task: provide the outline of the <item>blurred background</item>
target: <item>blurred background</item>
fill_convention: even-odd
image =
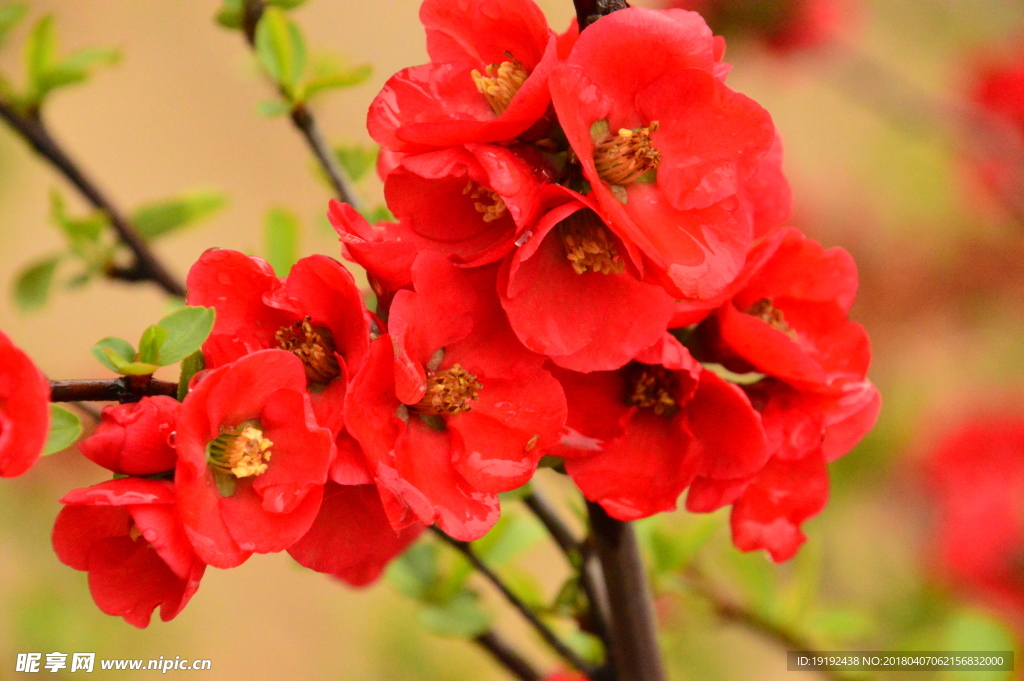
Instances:
[[[1018,0],[864,0],[846,6],[826,38],[808,47],[782,48],[741,32],[729,38],[730,85],[768,108],[781,132],[794,199],[793,224],[826,245],[849,249],[859,265],[862,285],[852,317],[867,327],[875,350],[871,375],[885,400],[878,426],[857,449],[831,467],[832,497],[825,511],[803,528],[810,538],[796,559],[784,565],[731,549],[727,512],[697,517],[678,512],[646,522],[642,530],[651,555],[671,679],[783,679],[788,636],[826,650],[1007,650],[1015,647],[1014,616],[944,574],[935,549],[941,517],[923,480],[923,461],[951,425],[982,410],[1024,414],[1024,229],[1005,192],[987,191],[974,169],[982,152],[960,116],[981,60],[1022,54],[1024,7]],[[330,189],[317,175],[307,148],[286,119],[260,116],[256,104],[275,97],[240,33],[215,25],[215,0],[164,2],[141,0],[28,0],[29,18],[4,39],[0,70],[18,85],[24,69],[21,47],[33,22],[52,12],[62,53],[86,46],[118,47],[123,59],[77,87],[60,90],[48,100],[45,117],[55,136],[124,211],[194,190],[223,192],[228,204],[195,225],[160,239],[155,249],[180,278],[206,248],[218,246],[262,254],[264,216],[274,206],[292,211],[301,226],[300,252],[340,256],[337,240],[324,218]],[[358,592],[294,564],[287,555],[257,556],[235,571],[209,570],[197,595],[175,620],[139,630],[99,612],[89,597],[86,575],[58,563],[48,540],[64,492],[102,480],[105,473],[71,451],[46,458],[26,476],[0,483],[0,680],[13,678],[17,652],[96,652],[99,658],[209,658],[205,679],[495,680],[507,677],[470,643],[424,632],[418,606],[387,581]],[[20,270],[65,248],[51,217],[51,191],[60,191],[71,214],[88,212],[72,189],[5,127],[0,130],[0,326],[52,379],[106,376],[88,351],[104,335],[133,339],[171,307],[156,287],[96,280],[68,289],[75,267],[59,268],[46,306],[25,312],[14,303],[13,283]],[[390,73],[427,60],[416,0],[311,0],[292,13],[311,49],[374,68],[369,81],[316,102],[313,109],[332,144],[367,144],[365,109]],[[525,517],[521,554],[502,568],[512,578],[550,602],[569,572]],[[498,623],[554,671],[554,663],[515,618],[502,613]],[[563,31],[574,13],[569,0],[538,0],[554,30]],[[870,678],[1006,679],[1012,674],[915,672]],[[544,470],[537,481],[571,513],[575,503],[560,477]],[[367,203],[380,203],[380,189],[372,177],[359,185]],[[721,608],[725,601],[756,617],[745,621]],[[96,672],[100,675],[141,678],[153,672]],[[503,604],[487,597],[488,608],[503,613]]]

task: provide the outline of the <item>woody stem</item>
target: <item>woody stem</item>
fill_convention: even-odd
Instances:
[[[603,569],[611,614],[612,649],[616,678],[620,681],[666,681],[657,641],[655,616],[646,573],[640,555],[635,532],[631,524],[611,518],[598,504],[587,502],[596,553]]]

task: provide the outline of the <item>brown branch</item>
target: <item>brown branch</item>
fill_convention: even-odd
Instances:
[[[180,297],[185,297],[185,286],[172,275],[156,257],[145,241],[130,222],[70,157],[56,141],[38,115],[32,116],[21,113],[10,103],[0,98],[0,117],[38,153],[53,165],[82,195],[93,207],[105,213],[120,240],[133,254],[135,262],[128,270],[135,275],[133,281],[146,280],[156,283],[168,293]],[[127,277],[113,277],[123,279]]]
[[[359,210],[358,202],[350,188],[345,172],[320,130],[315,118],[303,102],[292,107],[290,115],[293,124],[303,136],[330,182],[338,199]],[[243,32],[250,47],[255,49],[256,29],[266,7],[265,0],[243,0]],[[292,101],[287,93],[279,87],[278,92],[285,101]]]
[[[514,607],[549,646],[570,665],[589,677],[594,668],[575,651],[567,645],[539,618],[537,614],[510,589],[495,572],[488,567],[480,558],[469,543],[452,538],[435,526],[430,529],[444,541],[457,550],[472,564],[475,569],[498,589],[506,600]]]
[[[685,574],[687,582],[694,591],[709,601],[717,615],[723,619],[739,625],[767,639],[775,642],[788,651],[805,651],[816,655],[816,647],[806,639],[766,618],[762,615],[736,602],[723,594],[695,567],[691,567]],[[818,669],[823,677],[832,681],[847,681],[848,677],[838,672],[825,669]]]
[[[492,630],[488,630],[473,639],[477,644],[484,649],[513,675],[521,681],[538,681],[542,678],[541,674],[502,637]]]
[[[602,17],[615,11],[628,8],[629,4],[623,0],[574,0],[574,5],[576,10],[578,26],[581,31],[588,27]]]
[[[163,395],[176,397],[178,387],[177,383],[153,379],[149,376],[130,377],[124,376],[118,379],[104,380],[50,380],[51,395],[50,402],[78,402],[115,401],[123,403],[140,401],[141,397]]]
[[[611,615],[613,661],[619,681],[666,681],[657,640],[655,615],[645,570],[641,559],[634,529],[629,523],[611,518],[598,504],[587,502],[595,550],[602,567],[608,592]]]

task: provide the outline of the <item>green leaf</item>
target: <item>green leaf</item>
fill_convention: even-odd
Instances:
[[[334,148],[336,157],[350,178],[354,181],[358,181],[365,177],[376,165],[379,149],[376,145],[349,145]]]
[[[305,0],[268,0],[267,4],[281,8],[286,10],[290,10],[298,7],[303,4],[304,4]]]
[[[543,526],[524,516],[505,513],[491,530],[482,538],[472,544],[478,555],[492,568],[498,568],[507,563],[515,557],[527,551],[545,537]]]
[[[71,241],[84,240],[95,242],[99,240],[103,229],[108,223],[106,216],[102,212],[96,211],[83,218],[74,218],[67,213],[65,201],[62,195],[54,189],[50,195],[51,218],[62,230]]]
[[[141,362],[160,365],[161,348],[168,336],[168,332],[162,327],[158,325],[152,325],[145,330],[142,335],[139,346],[139,359]]]
[[[160,365],[165,366],[177,363],[198,350],[209,335],[212,330],[215,318],[215,309],[197,306],[182,308],[163,318],[157,324],[167,332],[167,337],[163,342],[160,352]]]
[[[91,350],[94,357],[102,364],[115,373],[120,373],[119,368],[133,362],[137,356],[134,347],[128,342],[122,339],[114,337],[107,337],[97,342]]]
[[[1016,648],[1014,635],[1004,623],[989,615],[980,611],[964,611],[954,615],[946,625],[945,644],[939,649],[955,651],[1012,651]],[[1015,677],[1012,673],[998,672],[958,671],[950,673],[949,678],[958,681],[975,681],[979,679],[1008,680]]]
[[[438,549],[436,545],[424,542],[420,542],[415,544],[389,565],[386,575],[389,581],[398,591],[411,598],[422,601],[427,600],[434,589],[439,577],[438,560]]]
[[[121,56],[118,50],[110,48],[84,48],[73,53],[58,63],[52,65],[40,74],[38,81],[40,95],[60,87],[83,82],[88,78],[90,70],[95,66],[110,65],[117,63]]]
[[[145,376],[152,375],[159,367],[158,365],[150,363],[138,362],[133,362],[120,367],[119,373],[129,376]]]
[[[361,84],[370,78],[373,70],[370,64],[361,64],[356,66],[340,70],[311,78],[304,86],[302,92],[302,99],[307,100],[318,94],[334,89],[346,88]]]
[[[281,208],[273,208],[267,212],[264,229],[264,239],[265,253],[268,261],[279,276],[286,276],[298,258],[298,242],[300,229],[297,217],[293,213]]]
[[[720,364],[711,362],[701,364],[704,368],[714,373],[724,380],[739,385],[751,385],[760,381],[765,378],[765,374],[756,372],[738,373],[732,371]]]
[[[491,618],[481,607],[476,596],[468,592],[463,591],[446,603],[428,605],[419,612],[418,619],[421,626],[432,633],[441,637],[472,638],[488,630],[491,625]]]
[[[305,67],[306,55],[304,40],[297,25],[290,21],[284,11],[277,7],[269,7],[264,13],[256,29],[255,42],[257,53],[261,62],[271,76],[284,90],[289,96],[293,96]]]
[[[289,114],[292,110],[292,103],[282,100],[266,100],[257,103],[257,111],[259,115],[270,118]]]
[[[12,29],[23,19],[27,12],[27,7],[23,5],[8,5],[4,6],[0,6],[0,45],[2,45],[5,35]]]
[[[225,0],[223,5],[216,15],[216,20],[218,24],[230,29],[239,29],[243,26],[244,8],[242,0]]]
[[[60,256],[51,256],[27,266],[17,276],[14,289],[15,302],[21,310],[26,311],[37,309],[44,305],[49,295],[53,278]]]
[[[198,191],[169,199],[146,204],[138,209],[133,216],[133,222],[138,231],[147,239],[154,239],[197,222],[223,208],[227,202],[227,198],[222,192]]]
[[[63,450],[72,445],[82,433],[82,425],[77,415],[55,404],[50,404],[50,423],[48,436],[43,450],[42,455],[49,455]]]
[[[56,52],[56,38],[53,19],[52,15],[46,15],[35,24],[25,44],[25,56],[30,94],[29,98],[31,103],[38,103],[45,92],[42,86],[42,81],[46,72],[53,62]]]
[[[372,224],[382,221],[394,221],[396,216],[388,209],[386,205],[381,204],[361,211],[360,212],[365,219]]]
[[[186,357],[182,362],[177,394],[177,399],[182,402],[188,393],[190,381],[194,375],[205,368],[205,359],[201,351],[197,351]]]

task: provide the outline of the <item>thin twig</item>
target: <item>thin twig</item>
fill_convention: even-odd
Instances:
[[[303,102],[292,107],[290,115],[293,124],[303,136],[329,180],[337,197],[341,201],[359,209],[358,201],[349,187],[346,173],[322,134],[315,118]],[[243,0],[243,32],[250,47],[255,49],[256,28],[266,6],[265,0]],[[291,101],[285,91],[279,87],[279,93],[285,101]]]
[[[131,223],[72,159],[56,141],[40,118],[23,114],[7,101],[0,99],[0,117],[40,155],[50,162],[86,199],[93,207],[105,213],[120,240],[134,255],[134,264],[130,267],[111,272],[110,277],[132,281],[147,280],[156,283],[168,293],[180,297],[185,297],[185,286],[169,272],[150,249],[148,245]]]
[[[685,574],[687,582],[694,591],[709,601],[717,615],[724,619],[742,626],[769,640],[776,642],[787,651],[801,651],[816,654],[816,647],[799,635],[771,621],[760,614],[734,601],[723,594],[695,567],[691,567]],[[826,669],[818,669],[823,677],[832,681],[848,681],[848,677],[840,673]]]
[[[601,567],[589,547],[576,538],[573,532],[565,523],[551,504],[541,492],[534,487],[530,494],[523,498],[523,502],[546,528],[566,556],[571,566],[580,571],[580,582],[590,607],[589,624],[593,632],[603,642],[609,662],[612,655],[610,636],[610,616],[606,590]]]
[[[635,532],[631,524],[611,518],[600,505],[589,501],[587,505],[595,551],[600,561],[607,586],[611,615],[614,667],[620,681],[666,681],[657,639],[655,615],[645,569],[640,556]]]
[[[536,613],[513,592],[479,557],[468,542],[456,540],[434,526],[432,530],[437,536],[460,552],[474,567],[478,571],[499,590],[507,601],[520,613],[550,647],[572,667],[588,676],[594,667],[567,645],[538,617]]]
[[[510,643],[491,629],[473,639],[476,643],[484,649],[502,665],[514,676],[522,681],[540,681],[541,675],[522,655],[512,647]]]
[[[118,379],[104,380],[50,380],[51,393],[50,402],[116,401],[123,403],[139,401],[142,397],[159,395],[176,396],[178,387],[177,383],[153,379],[149,377],[131,377],[125,376]]]

